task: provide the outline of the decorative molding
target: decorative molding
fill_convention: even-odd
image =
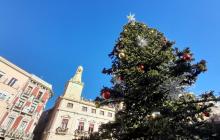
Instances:
[[[69,115],[64,115],[60,117],[63,118],[69,118],[70,120],[71,116]]]
[[[78,121],[81,121],[85,122],[88,121],[84,118],[79,118]]]

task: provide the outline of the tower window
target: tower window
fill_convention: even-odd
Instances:
[[[112,117],[112,113],[108,112],[108,117]]]
[[[100,111],[100,115],[103,115],[104,117],[104,111]]]
[[[73,108],[73,103],[67,103],[67,107],[69,108]]]
[[[92,109],[91,112],[91,113],[96,114],[96,109]]]
[[[87,112],[87,107],[83,106],[82,105],[82,110],[83,112]]]

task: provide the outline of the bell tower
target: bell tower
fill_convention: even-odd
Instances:
[[[74,76],[67,82],[64,93],[63,97],[70,99],[76,100],[80,100],[81,99],[81,95],[84,84],[83,82],[82,84],[82,79],[81,81],[82,77],[83,67],[81,66],[80,65],[77,69],[77,70]]]

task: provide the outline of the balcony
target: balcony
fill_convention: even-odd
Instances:
[[[27,133],[29,134],[24,133],[24,131],[19,130],[15,130],[9,129],[9,130],[2,128],[0,128],[0,136],[6,138],[14,139],[19,140],[32,140],[33,138],[33,134]]]
[[[35,98],[34,101],[34,103],[37,103],[37,105],[40,101],[40,99]]]
[[[30,95],[23,93],[21,97],[26,99],[30,97],[28,96]]]
[[[61,135],[65,135],[67,133],[68,129],[69,128],[64,128],[58,127],[56,130],[56,134]]]
[[[84,138],[89,137],[90,133],[88,131],[80,130],[76,129],[74,135],[76,136],[74,137],[80,138]]]

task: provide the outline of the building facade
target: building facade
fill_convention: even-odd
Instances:
[[[33,137],[33,131],[43,111],[48,100],[52,95],[52,85],[48,83],[34,75],[29,73],[18,67],[2,57],[0,57],[0,139],[21,140],[19,139],[26,140],[31,140]]]
[[[48,117],[43,116],[42,123],[46,125],[41,138],[37,138],[35,139],[48,140],[64,140],[81,139],[88,136],[91,133],[98,131],[99,126],[103,123],[106,123],[114,120],[115,108],[109,106],[105,106],[98,108],[96,108],[95,102],[86,100],[81,97],[82,90],[84,85],[81,80],[83,69],[80,65],[77,70],[75,75],[67,82],[63,95],[58,98],[53,108],[45,113]],[[41,128],[38,130],[42,130],[42,126],[40,123]]]

